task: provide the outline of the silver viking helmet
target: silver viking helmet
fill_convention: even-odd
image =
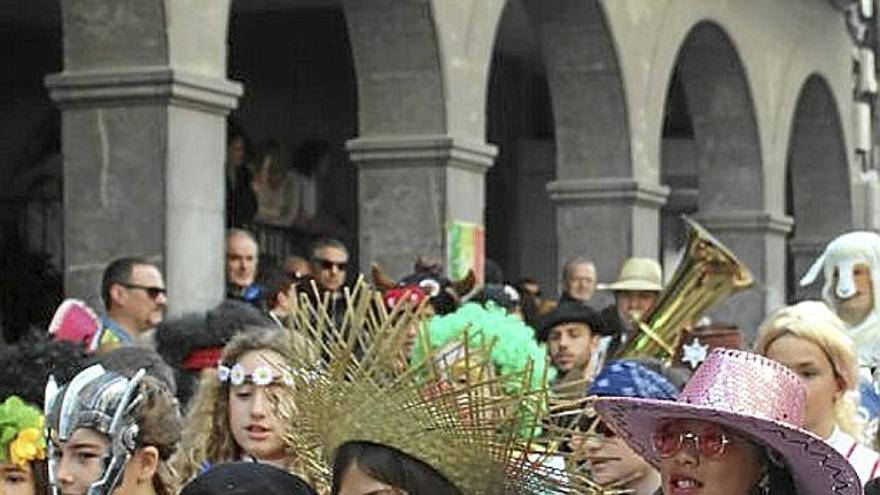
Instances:
[[[75,431],[81,428],[91,429],[106,436],[110,444],[110,450],[104,461],[104,468],[98,479],[90,485],[87,495],[109,495],[120,483],[126,463],[137,447],[138,427],[135,417],[135,411],[143,398],[138,387],[146,371],[141,369],[130,379],[116,372],[106,371],[101,365],[94,365],[82,371],[64,387],[58,390],[52,378],[47,386],[45,405],[48,452],[49,474],[53,495],[58,493],[55,474],[54,442],[67,442]]]

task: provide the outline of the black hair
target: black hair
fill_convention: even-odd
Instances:
[[[329,142],[325,140],[315,139],[306,139],[294,153],[292,166],[300,171],[307,176],[313,176],[317,171],[319,162],[323,158],[330,152],[331,146]]]
[[[310,247],[310,261],[313,261],[317,251],[321,249],[330,247],[342,250],[344,252],[348,255],[348,250],[344,243],[340,240],[335,238],[324,237],[326,238],[320,238],[313,242]]]
[[[337,449],[334,456],[331,494],[336,495],[340,493],[342,479],[347,470],[354,465],[375,479],[411,494],[454,495],[462,495],[458,488],[429,465],[397,449],[376,443],[360,441],[351,441],[344,444]]]
[[[148,375],[152,376],[168,388],[171,393],[177,395],[177,386],[174,371],[158,352],[148,347],[136,346],[121,346],[94,359],[95,363],[101,365],[107,370],[116,372],[131,378],[139,369],[144,369]]]
[[[867,483],[864,488],[864,495],[880,495],[880,478],[875,478]]]
[[[270,267],[261,273],[260,281],[260,285],[264,290],[264,300],[267,312],[272,310],[276,303],[277,296],[288,291],[292,285],[296,285],[301,281],[295,278],[282,269],[275,267]]]
[[[124,257],[112,261],[105,269],[102,277],[101,294],[105,305],[105,309],[109,310],[111,306],[110,293],[111,287],[115,284],[123,284],[130,283],[130,280],[134,266],[144,265],[156,267],[154,263],[142,257]]]
[[[50,375],[54,377],[58,384],[67,383],[80,371],[86,367],[87,355],[82,345],[68,342],[54,342],[45,337],[41,337],[34,340],[20,340],[16,345],[8,345],[0,348],[0,401],[11,395],[17,395],[30,404],[39,406],[43,404],[46,384]]]
[[[235,335],[253,326],[267,326],[273,323],[259,309],[245,302],[233,300],[226,300],[206,313],[194,313],[163,321],[158,326],[156,332],[157,351],[174,370],[177,386],[177,397],[182,405],[186,405],[197,389],[200,371],[186,369],[183,365],[192,352],[202,349],[221,348]]]

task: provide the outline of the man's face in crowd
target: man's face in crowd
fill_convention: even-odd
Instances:
[[[659,292],[655,291],[644,291],[637,290],[633,291],[615,291],[615,302],[619,317],[628,326],[634,317],[641,319],[647,311],[649,311],[654,304],[658,296]]]
[[[257,246],[252,240],[244,236],[238,235],[234,235],[227,239],[227,277],[228,283],[238,287],[247,287],[254,283],[257,267]]]
[[[345,281],[348,261],[348,256],[345,251],[336,247],[326,246],[316,250],[313,254],[312,259],[312,273],[318,284],[322,289],[330,291],[335,291],[342,287]]]
[[[589,363],[590,357],[597,347],[599,342],[599,335],[594,336],[591,328],[586,323],[572,322],[570,323],[562,323],[553,327],[548,334],[547,342],[548,348],[553,364],[560,372],[564,373],[576,368],[584,369]]]
[[[135,326],[134,330],[143,331],[153,328],[163,320],[163,311],[167,302],[164,283],[162,275],[156,267],[151,265],[134,265],[128,282],[116,284],[113,291],[113,302],[111,310],[117,318],[128,321]]]
[[[874,308],[873,284],[871,278],[871,272],[870,267],[866,264],[860,263],[853,266],[853,283],[857,292],[852,297],[845,299],[841,299],[837,294],[837,285],[840,278],[837,269],[835,269],[832,287],[832,294],[834,306],[838,316],[850,326],[858,325],[867,317]]]
[[[595,267],[592,263],[582,263],[571,266],[568,271],[565,278],[565,291],[573,298],[583,302],[588,301],[593,295],[595,291],[595,282],[596,278]]]

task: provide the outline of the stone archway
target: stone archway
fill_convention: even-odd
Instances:
[[[528,277],[538,281],[551,294],[556,287],[556,245],[555,212],[544,187],[555,178],[556,170],[553,116],[543,59],[522,0],[508,0],[500,20],[490,72],[487,102],[487,140],[497,146],[499,151],[496,163],[486,176],[486,256],[500,264],[507,281]]]
[[[793,301],[821,297],[821,284],[816,283],[808,287],[800,287],[798,282],[831,239],[852,228],[852,194],[848,171],[847,152],[837,106],[827,81],[823,77],[814,74],[807,79],[800,90],[794,114],[792,118],[787,158],[788,212],[794,219],[794,227],[789,240],[788,298]]]
[[[735,323],[750,332],[763,317],[767,308],[776,306],[784,301],[784,237],[790,227],[790,218],[767,211],[765,203],[764,174],[760,136],[747,73],[733,41],[720,25],[709,22],[701,22],[692,28],[680,47],[669,85],[680,84],[691,130],[674,145],[680,148],[675,156],[691,163],[670,163],[672,140],[667,136],[664,142],[663,174],[667,179],[677,174],[678,184],[670,183],[674,189],[672,206],[696,212],[696,218],[731,249],[752,272],[757,282],[755,288],[729,299],[714,313],[717,318]],[[667,114],[675,102],[667,99]]]
[[[556,210],[557,256],[558,263],[574,256],[589,256],[595,260],[599,279],[611,279],[624,259],[632,255],[657,257],[657,239],[659,235],[658,208],[664,203],[667,189],[659,185],[658,177],[636,174],[632,163],[631,132],[621,71],[614,39],[601,1],[565,0],[559,1],[525,0],[526,7],[538,34],[545,63],[553,109],[556,144],[556,180],[547,186]]]

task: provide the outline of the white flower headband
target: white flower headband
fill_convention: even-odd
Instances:
[[[263,365],[256,367],[249,376],[242,365],[239,363],[231,367],[228,367],[222,364],[218,365],[218,378],[221,383],[229,383],[234,386],[244,385],[247,381],[258,386],[268,386],[277,380],[290,387],[294,387],[294,376],[300,377],[307,383],[312,383],[319,378],[320,374],[316,369],[309,370],[287,369],[279,370],[269,366]]]
[[[247,381],[258,386],[267,386],[278,380],[289,386],[293,386],[293,378],[289,372],[275,370],[269,366],[263,365],[256,367],[250,375],[247,374],[242,364],[238,363],[231,367],[231,368],[221,364],[218,367],[218,378],[221,383],[229,383],[234,386],[244,385]]]

